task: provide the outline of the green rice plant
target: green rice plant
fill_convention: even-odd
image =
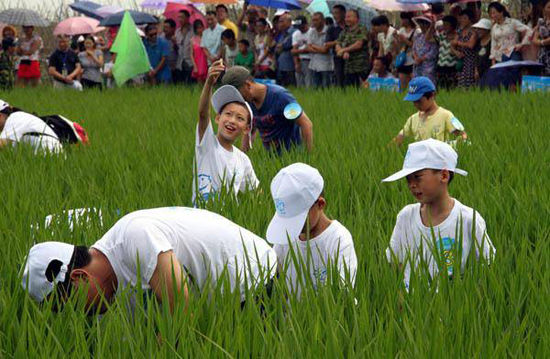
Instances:
[[[440,278],[438,290],[423,276],[414,277],[415,290],[404,293],[401,274],[386,262],[385,252],[399,209],[414,201],[404,182],[381,185],[381,179],[401,168],[405,149],[387,145],[415,109],[397,94],[331,89],[327,91],[293,90],[314,125],[314,151],[310,154],[301,149],[278,156],[267,153],[257,141],[249,154],[260,181],[261,192],[241,195],[238,202],[227,199],[206,206],[263,237],[274,210],[268,186],[280,168],[299,160],[317,167],[325,178],[328,215],[344,224],[353,233],[359,266],[354,290],[341,290],[337,282],[314,291],[309,286],[300,300],[289,295],[281,281],[275,281],[273,295],[262,296],[265,287],[248,294],[247,304],[241,309],[239,295],[215,290],[191,296],[188,312],[179,307],[172,316],[150,296],[139,296],[135,312],[129,314],[126,295],[122,295],[103,316],[86,316],[81,295],[76,295],[60,314],[34,303],[21,288],[21,267],[27,251],[35,241],[58,240],[91,245],[123,215],[133,210],[162,206],[190,206],[199,88],[175,88],[123,89],[100,92],[55,92],[46,88],[19,90],[1,94],[0,98],[29,112],[61,114],[82,124],[89,132],[92,146],[72,148],[63,157],[37,156],[24,147],[0,150],[0,237],[3,259],[0,263],[0,357],[159,357],[192,358],[289,357],[534,357],[550,357],[550,273],[549,256],[550,210],[548,130],[549,106],[545,94],[513,94],[472,90],[438,94],[438,103],[453,112],[465,125],[472,145],[459,147],[459,166],[470,172],[468,177],[458,178],[450,186],[451,195],[480,212],[486,221],[489,235],[497,250],[495,261],[488,267],[472,261],[462,277],[451,281]],[[49,229],[30,227],[43,221],[46,215],[84,206],[103,210],[103,222],[76,223],[72,232],[67,224],[57,223]],[[261,296],[265,309],[254,303],[255,297]]]

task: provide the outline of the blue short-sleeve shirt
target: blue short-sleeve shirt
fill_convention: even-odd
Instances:
[[[265,148],[271,150],[281,151],[283,147],[287,150],[294,146],[301,144],[301,136],[300,129],[295,120],[288,120],[284,115],[284,111],[287,105],[298,102],[294,96],[286,89],[278,85],[266,84],[267,90],[265,99],[260,109],[256,108],[252,103],[250,104],[254,115],[254,127],[258,129]]]

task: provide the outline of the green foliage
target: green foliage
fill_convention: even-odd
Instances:
[[[199,89],[165,88],[157,89],[126,89],[87,93],[55,92],[46,89],[13,91],[0,97],[30,112],[45,114],[60,113],[82,124],[89,131],[91,147],[71,149],[63,158],[34,156],[26,149],[0,151],[0,178],[2,198],[0,209],[0,239],[4,258],[0,263],[0,357],[133,357],[138,358],[161,357],[296,357],[550,357],[550,326],[549,203],[548,98],[541,94],[481,93],[474,91],[439,94],[438,102],[455,113],[465,125],[473,145],[459,148],[460,164],[471,175],[454,179],[450,194],[482,213],[497,251],[495,262],[489,267],[473,265],[462,277],[451,282],[442,279],[438,292],[424,284],[408,294],[402,293],[402,276],[388,264],[384,255],[398,211],[413,200],[404,182],[381,184],[381,179],[401,168],[405,148],[399,149],[387,145],[414,109],[397,94],[373,94],[362,91],[294,91],[314,125],[315,151],[310,155],[301,150],[279,157],[266,153],[258,141],[249,155],[261,182],[261,193],[242,195],[238,204],[230,201],[210,207],[263,237],[274,210],[268,185],[279,168],[299,160],[317,167],[325,178],[328,215],[344,224],[353,234],[360,267],[354,291],[343,291],[333,284],[314,292],[306,291],[301,301],[292,298],[287,301],[279,282],[272,297],[264,297],[265,312],[252,303],[241,309],[238,296],[213,292],[193,296],[187,314],[180,307],[172,318],[149,298],[130,316],[122,298],[103,316],[87,317],[82,311],[82,297],[76,296],[62,313],[56,314],[34,303],[21,289],[20,272],[24,257],[34,241],[60,240],[91,245],[122,215],[134,210],[160,206],[191,206],[192,168]],[[53,230],[31,231],[31,225],[42,221],[47,214],[78,207],[101,207],[105,216],[103,225],[96,220],[86,226],[77,224],[72,233],[66,225],[54,225]],[[257,293],[249,294],[249,304]]]

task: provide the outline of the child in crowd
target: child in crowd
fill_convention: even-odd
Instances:
[[[279,171],[271,183],[271,191],[275,206],[276,212],[267,230],[267,240],[274,245],[278,260],[280,269],[286,268],[287,285],[292,292],[300,295],[302,290],[301,285],[310,281],[316,287],[331,281],[327,277],[332,266],[336,266],[342,281],[354,285],[357,268],[357,259],[351,233],[338,221],[329,219],[324,211],[327,204],[324,194],[324,181],[318,170],[308,165],[301,163],[295,163]],[[303,264],[302,268],[296,267]]]
[[[397,219],[386,254],[390,262],[397,261],[401,269],[405,265],[404,281],[408,291],[412,264],[417,267],[420,261],[426,261],[431,278],[436,277],[440,270],[446,270],[450,278],[464,270],[471,250],[475,250],[477,259],[482,255],[489,263],[494,258],[495,250],[486,231],[486,224],[480,214],[450,196],[448,188],[456,173],[465,176],[467,172],[457,168],[458,155],[449,144],[433,139],[429,139],[409,145],[402,170],[383,180],[383,182],[390,182],[406,177],[409,190],[418,203],[408,205],[398,214]],[[434,258],[434,253],[441,253],[442,261],[441,265]],[[461,259],[454,259],[455,253],[462,253]]]
[[[238,45],[239,51],[235,59],[235,66],[242,66],[246,68],[252,72],[254,69],[254,62],[255,64],[254,54],[249,49],[250,44],[248,40],[244,39],[239,41]]]
[[[223,44],[221,48],[221,57],[224,61],[225,65],[229,68],[235,66],[235,59],[238,53],[239,49],[237,45],[235,34],[232,29],[227,29],[222,32],[221,37]]]
[[[204,29],[204,25],[201,20],[195,20],[193,23],[193,27],[194,35],[192,39],[192,53],[193,71],[191,77],[199,82],[204,83],[206,79],[208,72],[208,65],[207,61],[206,54],[201,46],[202,36]]]
[[[252,111],[237,89],[229,85],[223,86],[212,95],[212,88],[222,72],[226,70],[222,60],[218,60],[210,67],[199,102],[199,119],[196,136],[195,155],[195,173],[193,187],[193,201],[196,207],[198,201],[207,201],[224,189],[229,193],[236,194],[240,191],[257,188],[259,182],[253,169],[250,159],[243,152],[233,145],[242,135],[250,131],[253,116]],[[210,118],[210,101],[217,114],[215,121],[218,126],[218,133],[214,133]]]
[[[439,106],[436,102],[436,88],[432,81],[426,77],[421,76],[413,79],[409,84],[408,94],[403,100],[413,102],[418,111],[407,120],[404,127],[394,139],[396,145],[401,145],[406,137],[410,137],[417,141],[425,140],[431,138],[443,141],[452,141],[451,134],[460,138],[461,140],[466,141],[468,137],[461,122],[449,111]]]

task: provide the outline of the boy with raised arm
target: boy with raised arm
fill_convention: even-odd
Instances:
[[[237,89],[228,85],[220,87],[212,97],[212,88],[225,68],[222,60],[217,60],[209,69],[208,75],[199,102],[199,119],[196,136],[195,155],[195,174],[193,186],[193,201],[196,206],[198,197],[201,201],[207,201],[224,189],[229,193],[234,194],[257,188],[259,182],[253,169],[250,159],[234,145],[237,139],[251,130],[252,111]],[[213,129],[210,118],[210,101],[217,114],[214,120],[218,126],[217,135]]]

